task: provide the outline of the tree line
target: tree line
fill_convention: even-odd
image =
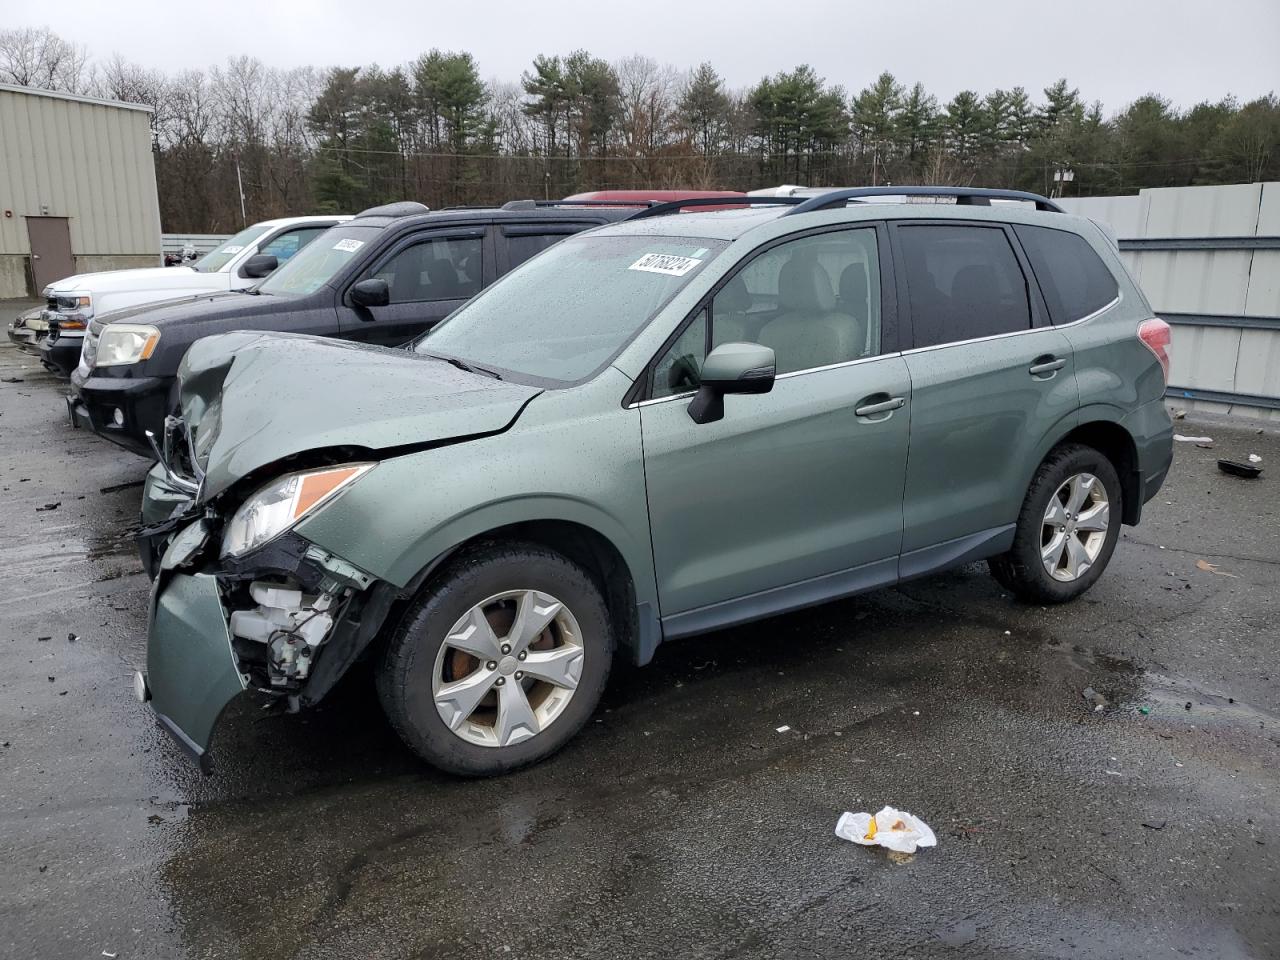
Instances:
[[[1020,87],[983,93],[965,89],[943,103],[918,83],[908,85],[887,72],[856,94],[831,84],[806,65],[765,77],[749,89],[732,90],[709,62],[683,72],[639,54],[611,63],[584,52],[536,56],[517,82],[483,80],[470,53],[432,50],[404,66],[275,69],[249,57],[231,57],[225,65],[166,74],[113,56],[100,60],[46,29],[0,30],[0,81],[147,104],[153,108],[152,127],[163,228],[169,232],[232,232],[246,219],[332,211],[354,212],[384,202],[412,198],[432,205],[487,204],[523,197],[553,198],[588,189],[657,188],[751,189],[783,183],[840,186],[921,183],[996,186],[1070,195],[1116,195],[1152,187],[1280,180],[1280,102],[1274,93],[1242,104],[1232,97],[1181,108],[1153,92],[1109,115],[1064,78],[1035,95]]]

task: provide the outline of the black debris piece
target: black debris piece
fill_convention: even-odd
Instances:
[[[140,480],[132,481],[100,487],[100,494],[108,494],[135,487],[140,487],[144,484],[144,480]]]
[[[47,503],[40,507],[36,507],[36,512],[43,512],[55,510],[61,505],[61,502],[50,502],[52,503]]]
[[[1262,473],[1262,468],[1250,463],[1246,463],[1227,459],[1218,459],[1217,464],[1221,472],[1247,479],[1255,479]]]

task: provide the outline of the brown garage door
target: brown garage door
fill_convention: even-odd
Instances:
[[[68,218],[60,217],[26,216],[30,242],[32,269],[35,291],[38,295],[46,285],[74,274],[75,270],[70,241]]]

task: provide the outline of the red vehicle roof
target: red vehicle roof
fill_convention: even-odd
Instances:
[[[673,190],[604,190],[579,193],[562,199],[569,200],[623,201],[647,200],[666,202],[685,199],[722,197],[744,197],[744,193],[737,191],[671,189]]]

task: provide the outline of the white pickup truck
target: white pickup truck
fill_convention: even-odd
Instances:
[[[351,219],[345,215],[284,218],[264,221],[248,227],[219,245],[190,266],[142,268],[73,275],[49,285],[41,293],[48,303],[42,316],[49,324],[49,333],[39,345],[41,361],[67,376],[78,362],[85,328],[94,316],[125,308],[178,298],[228,292],[253,286],[330,227]]]

